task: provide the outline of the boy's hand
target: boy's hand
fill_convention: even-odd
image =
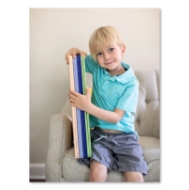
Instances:
[[[69,62],[69,58],[70,54],[73,58],[75,58],[77,54],[81,54],[80,55],[85,57],[87,54],[87,53],[83,51],[78,49],[79,48],[73,48],[71,49],[67,52],[65,56],[66,61],[67,65]]]
[[[69,98],[71,106],[73,106],[80,109],[81,110],[88,112],[89,106],[90,108],[91,100],[91,95],[90,88],[87,88],[86,91],[86,95],[83,95],[75,91],[71,90],[70,90],[69,94]]]

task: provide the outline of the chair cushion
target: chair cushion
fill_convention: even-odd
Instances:
[[[135,117],[135,128],[139,135],[140,136],[149,136],[159,138],[160,136],[160,111],[159,90],[159,76],[158,72],[154,71],[135,71],[135,74],[139,81],[139,95],[137,109]]]
[[[160,143],[159,139],[152,137],[146,137],[141,136],[139,139],[139,142],[143,150],[143,154],[146,161],[148,165],[148,173],[144,178],[145,181],[159,181],[159,177],[160,163],[159,165],[160,159]],[[66,181],[75,182],[89,181],[89,168],[86,166],[78,163],[74,155],[74,147],[72,147],[65,152],[62,162],[62,174],[64,178]],[[107,181],[112,182],[120,182],[124,181],[124,177],[122,173],[118,172],[110,172],[107,177]]]

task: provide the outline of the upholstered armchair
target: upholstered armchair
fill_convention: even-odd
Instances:
[[[143,150],[143,154],[148,166],[148,174],[144,178],[144,182],[160,182],[160,93],[159,72],[155,71],[142,71],[136,70],[135,74],[139,81],[139,96],[137,109],[135,121],[135,127],[139,135],[139,142]],[[49,140],[48,151],[47,158],[45,166],[46,178],[46,182],[85,182],[89,181],[89,168],[86,166],[78,163],[74,156],[73,133],[72,128],[72,124],[71,107],[67,102],[61,113],[53,115],[50,119]],[[107,182],[123,182],[124,178],[123,174],[119,172],[108,172]],[[92,83],[91,76],[87,74],[87,82],[89,87],[92,87]]]

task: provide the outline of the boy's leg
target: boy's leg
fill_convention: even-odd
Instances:
[[[124,175],[127,182],[144,182],[143,174],[139,172],[125,172]]]
[[[90,181],[93,182],[105,182],[107,177],[107,167],[104,165],[94,160],[93,160],[90,165]]]

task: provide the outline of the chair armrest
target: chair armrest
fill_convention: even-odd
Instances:
[[[52,116],[50,120],[49,135],[49,140],[47,157],[45,170],[46,176],[46,181],[59,181],[62,174],[61,173],[61,162],[65,151],[73,145],[72,120],[63,114],[57,114]]]

